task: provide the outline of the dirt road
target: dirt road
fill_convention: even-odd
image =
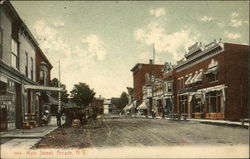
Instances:
[[[38,148],[66,148],[73,147],[77,148],[92,147],[102,147],[137,146],[156,146],[179,145],[195,145],[199,144],[214,145],[232,145],[249,144],[248,130],[244,128],[220,126],[204,124],[190,121],[175,121],[159,119],[102,119],[90,125],[85,126],[85,128],[69,128],[63,127],[58,129],[39,142],[36,146]]]

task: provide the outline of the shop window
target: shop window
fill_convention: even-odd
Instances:
[[[215,92],[210,92],[206,94],[206,100],[208,108],[208,112],[211,113],[220,113],[221,111],[221,91],[213,91]]]
[[[192,104],[193,108],[193,112],[195,113],[199,113],[203,112],[201,101],[201,98],[197,98],[193,97]]]
[[[17,42],[13,39],[12,38],[11,45],[11,66],[16,69],[18,69],[18,46]]]
[[[179,97],[179,103],[180,109],[180,113],[187,113],[188,104],[187,97],[186,95],[182,95],[180,96]]]

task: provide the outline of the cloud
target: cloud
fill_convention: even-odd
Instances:
[[[224,32],[224,36],[225,34],[226,38],[231,39],[237,39],[241,37],[241,35],[237,33],[233,33],[229,32],[225,31],[227,32]]]
[[[217,25],[222,28],[226,26],[225,25],[223,22],[218,22]]]
[[[231,19],[229,23],[229,26],[236,27],[238,27],[242,25],[243,23],[243,21],[239,19],[239,13],[235,12],[234,11],[231,15]]]
[[[202,17],[198,20],[205,22],[210,22],[215,19],[212,17],[204,16]]]
[[[242,25],[242,21],[237,19],[231,19],[229,25],[233,27],[238,27]]]
[[[239,17],[239,13],[235,12],[234,11],[231,15],[232,18],[236,18]]]
[[[104,60],[107,53],[106,49],[105,48],[102,40],[96,35],[92,34],[93,35],[88,35],[87,37],[82,40],[82,43],[87,46],[86,47],[89,53],[95,57],[98,59],[96,60]]]
[[[161,8],[156,8],[158,9],[152,9],[150,10],[150,14],[155,16],[156,17],[160,17],[165,15],[166,13],[165,9]]]
[[[134,36],[136,41],[138,41],[140,45],[144,45],[145,47],[149,46],[153,46],[154,43],[156,53],[160,56],[160,54],[167,54],[171,55],[174,59],[175,60],[179,60],[183,55],[185,51],[188,47],[189,46],[196,42],[199,36],[198,32],[191,29],[192,28],[184,27],[182,28],[178,31],[171,33],[166,33],[166,27],[167,29],[166,23],[159,19],[154,19],[145,27],[139,28],[134,31]],[[144,59],[144,55],[146,55],[146,50],[140,49],[139,57],[140,59]]]
[[[56,21],[56,23],[55,21],[53,25],[57,27],[61,27],[65,26],[65,22],[61,21]]]

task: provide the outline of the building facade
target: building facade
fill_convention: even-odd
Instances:
[[[169,63],[166,62],[164,66],[163,78],[164,84],[164,88],[162,100],[163,102],[164,116],[170,116],[172,114],[174,106],[174,96],[173,92],[174,86],[173,80],[174,82],[174,77],[175,73],[174,66]]]
[[[31,128],[38,125],[40,118],[39,114],[41,114],[40,109],[40,101],[41,91],[50,91],[52,90],[61,91],[61,88],[53,88],[49,87],[51,65],[46,57],[42,52],[36,40],[28,28],[19,16],[9,1],[6,1],[0,5],[0,76],[0,112],[1,116],[0,121],[1,127],[1,131],[24,128]],[[41,81],[41,72],[46,70],[41,71],[42,65],[47,65],[46,80]]]
[[[247,117],[248,113],[247,99],[248,89],[247,91],[248,81],[247,73],[249,50],[249,46],[227,43],[223,43],[215,40],[209,44],[203,46],[201,43],[197,43],[187,49],[190,51],[185,55],[185,59],[177,63],[175,70],[176,71],[174,80],[175,112],[181,114],[186,115],[191,118],[221,119],[238,120]]]
[[[143,94],[142,89],[143,87],[146,83],[146,79],[152,76],[157,77],[155,78],[162,77],[162,71],[163,65],[153,64],[152,60],[151,59],[149,64],[138,63],[130,70],[133,72],[133,76],[134,94],[135,100],[137,100],[137,105],[139,105],[142,103],[143,99]]]

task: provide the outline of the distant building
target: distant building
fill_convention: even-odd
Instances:
[[[96,97],[92,103],[92,106],[96,108],[97,108],[98,114],[103,114],[104,112],[104,102],[105,98],[102,98],[100,95],[97,99]]]
[[[146,83],[146,79],[152,76],[157,77],[155,78],[161,77],[162,79],[162,69],[164,65],[153,64],[152,60],[151,59],[149,64],[138,63],[130,70],[133,72],[133,76],[134,94],[135,100],[137,101],[137,105],[139,105],[142,103],[143,99],[143,94],[142,89],[143,87]]]

